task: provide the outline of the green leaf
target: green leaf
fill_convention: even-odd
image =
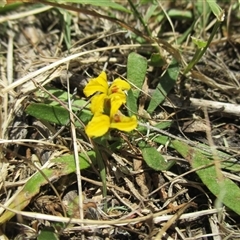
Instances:
[[[58,8],[59,13],[60,11],[61,17],[60,15],[61,20],[61,24],[63,28],[63,31],[64,41],[67,47],[67,50],[70,50],[71,46],[71,24],[72,16],[69,11],[64,10],[66,9]]]
[[[207,42],[200,39],[194,38],[196,37],[191,37],[193,42],[194,42],[195,45],[197,45],[198,49],[202,49],[202,48],[206,47],[207,43]]]
[[[51,179],[52,182],[58,180],[60,177],[76,172],[75,160],[73,155],[66,155],[61,157],[53,159],[49,161],[49,165],[37,172],[31,176],[20,191],[15,196],[17,198],[13,199],[7,207],[11,209],[19,210],[23,210],[30,202],[34,196],[35,196],[40,192],[40,188],[48,183],[48,179]],[[80,165],[80,169],[82,170],[90,167],[90,162],[89,164],[88,160],[88,156],[92,161],[93,164],[96,164],[96,160],[95,153],[92,151],[87,152],[87,157],[83,153],[79,155]],[[15,214],[14,212],[7,210],[0,216],[0,224],[4,223],[13,217]],[[48,178],[46,179],[41,172]]]
[[[151,54],[149,65],[153,66],[160,67],[166,64],[165,59],[158,53],[152,53],[152,56]]]
[[[194,4],[195,12],[194,16],[196,13],[195,19],[198,18],[198,24],[194,26],[196,27],[195,28],[199,25],[199,26],[201,29],[205,29],[206,28],[206,24],[209,22],[209,18],[211,13],[211,10],[209,6],[206,1],[200,0],[195,0],[196,4]]]
[[[164,121],[160,122],[153,126],[156,128],[160,129],[164,129],[168,128],[172,125],[173,121]]]
[[[130,11],[121,5],[114,2],[110,0],[103,0],[99,1],[95,0],[69,0],[59,1],[59,0],[56,2],[60,3],[62,2],[67,3],[67,2],[71,3],[86,4],[102,7],[111,8],[121,11],[128,12],[132,12]]]
[[[138,112],[137,103],[137,99],[136,99],[132,90],[133,89],[130,89],[127,94],[127,102],[128,114],[129,116],[136,115]]]
[[[219,180],[217,171],[220,171],[220,169],[216,169],[215,165],[213,164],[213,160],[209,160],[206,156],[199,151],[191,147],[186,144],[176,140],[171,143],[177,151],[186,159],[188,160],[194,170],[195,169],[201,167],[206,167],[196,171],[196,172],[202,181],[208,188],[217,198],[220,201],[235,212],[240,215],[240,206],[238,203],[240,199],[240,188],[231,180],[227,178],[222,178],[224,179]]]
[[[65,109],[62,107],[57,106],[53,106],[41,103],[31,103],[26,109],[26,113],[39,119],[44,120],[49,122],[54,123],[61,125],[65,125],[68,124],[69,120],[69,112]]]
[[[31,103],[25,110],[27,114],[28,114],[38,119],[65,126],[69,123],[69,114],[68,110],[62,107],[47,104],[39,103]],[[81,112],[77,115],[80,120],[84,123],[86,123],[91,120],[92,115],[90,111],[86,110],[81,110]],[[77,122],[75,123],[76,127],[82,127],[81,123]]]
[[[192,11],[185,10],[173,9],[169,9],[169,11],[167,12],[170,19],[174,19],[189,20],[193,18],[193,16]]]
[[[160,144],[164,145],[168,143],[166,142],[169,142],[169,137],[168,136],[160,135],[156,136],[158,137],[153,138],[153,140],[151,141],[153,141]],[[172,147],[171,143],[167,145],[170,147]]]
[[[190,34],[191,36],[191,33],[195,27],[196,25],[196,21],[198,20],[193,20],[191,26],[183,33],[177,38],[177,42],[179,45],[183,45],[181,44],[187,39]]]
[[[133,52],[129,54],[127,64],[127,77],[128,81],[132,84],[132,94],[130,90],[129,93],[130,97],[128,97],[127,105],[131,112],[136,112],[137,106],[137,99],[142,88],[145,79],[145,75],[147,70],[147,59],[138,54],[134,52]]]
[[[154,128],[163,129],[169,128],[172,125],[172,121],[162,121],[164,122],[160,122],[155,125],[154,124]],[[137,128],[137,130],[141,132],[142,134],[146,134],[148,132],[148,128],[144,126],[142,126],[139,124]],[[157,135],[157,137],[154,137],[152,140],[155,141],[156,138],[161,135]]]
[[[144,16],[144,21],[147,23],[152,16],[154,16],[155,12],[156,8],[157,10],[158,4],[157,2],[154,2],[150,4],[147,10],[147,11]],[[159,12],[157,11],[156,11],[157,13]]]
[[[5,6],[6,2],[7,1],[1,0],[0,1],[0,13],[6,13],[13,10],[17,9],[18,7],[23,5],[23,2],[18,2],[6,5]]]
[[[222,20],[223,22],[225,17],[224,10],[222,10],[220,6],[215,2],[217,1],[211,0],[206,0],[214,15],[216,16],[217,20],[222,22]]]
[[[205,47],[200,49],[198,47],[192,59],[188,64],[183,72],[183,75],[186,75],[187,73],[193,69],[193,68],[202,57],[206,51],[210,44],[213,39],[214,35],[216,34],[217,30],[221,24],[221,22],[217,21],[214,26],[210,36]]]
[[[144,82],[147,69],[147,59],[142,56],[134,52],[133,52],[129,54],[127,64],[127,78],[129,82],[133,85],[133,92],[135,97],[138,98],[140,92],[142,88],[142,86]]]
[[[56,233],[55,233],[53,228],[46,227],[42,229],[41,229],[39,234],[37,238],[37,240],[46,240],[48,239],[51,240],[49,239],[54,240],[59,240],[59,239]]]
[[[239,173],[240,171],[240,163],[239,165],[238,160],[234,161],[236,162],[228,161],[224,161],[221,163],[221,167],[223,170],[227,170],[232,172]]]
[[[59,102],[60,100],[60,102],[64,103],[67,107],[68,99],[68,93],[65,91],[57,88],[51,87],[46,87],[44,88],[48,91],[47,92],[37,91],[36,93],[37,99],[43,103],[50,105],[57,106],[61,106]],[[71,93],[70,95],[70,99],[73,99],[72,106],[73,111],[77,111],[78,110],[81,108],[86,107],[87,103],[85,100],[78,98],[74,98]],[[58,101],[54,100],[50,95],[50,94],[54,95],[59,101]]]
[[[180,68],[178,62],[174,59],[173,59],[167,70],[164,75],[160,78],[159,79],[159,83],[156,89],[153,94],[149,105],[147,110],[149,113],[153,113],[153,112],[159,105],[159,104],[163,102],[169,92],[173,87],[175,84],[179,74]]]
[[[162,171],[170,169],[175,163],[175,161],[166,161],[162,155],[156,150],[157,149],[148,145],[144,146],[139,146],[142,152],[143,158],[147,164],[147,165],[153,169],[158,171]]]

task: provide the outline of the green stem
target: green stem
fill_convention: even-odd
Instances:
[[[128,0],[128,4],[129,3],[131,8],[132,8],[134,14],[140,21],[143,26],[145,31],[149,37],[151,37],[151,33],[148,28],[146,23],[144,21],[141,15],[134,5],[131,0]]]
[[[105,213],[107,210],[107,204],[106,200],[107,192],[106,175],[106,170],[102,155],[99,150],[98,146],[94,141],[94,150],[96,154],[97,163],[100,171],[100,175],[103,187],[102,185],[102,191],[104,202],[104,204],[103,209]]]
[[[199,61],[204,54],[207,50],[210,44],[211,43],[214,36],[221,23],[220,21],[216,21],[218,22],[215,24],[211,34],[205,47],[201,49],[198,49],[195,54],[193,58],[186,68],[183,73],[183,75],[187,74]]]

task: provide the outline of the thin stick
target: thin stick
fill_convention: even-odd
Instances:
[[[201,99],[190,98],[191,104],[191,106],[198,107],[203,107],[210,108],[218,112],[238,116],[240,116],[240,105],[238,104],[227,103],[214,101],[207,100]]]
[[[54,7],[50,6],[43,6],[45,7],[35,9],[30,11],[18,13],[0,17],[0,23],[2,23],[7,21],[14,20],[27,17],[28,16],[40,13],[48,10]]]
[[[72,103],[70,97],[70,88],[69,79],[67,76],[67,82],[68,100],[68,105],[70,117],[70,122],[72,139],[73,143],[74,156],[76,167],[76,172],[78,189],[78,193],[79,201],[78,200],[80,218],[81,220],[84,218],[83,209],[83,202],[82,187],[81,176],[80,163],[79,159],[77,143],[76,130],[74,122],[74,116],[72,113]],[[83,227],[84,225],[82,222],[81,226]]]
[[[29,217],[31,218],[45,220],[57,222],[77,224],[81,224],[82,223],[87,225],[89,226],[84,226],[84,229],[92,229],[97,226],[96,225],[100,226],[100,228],[104,228],[115,225],[117,226],[121,226],[130,224],[133,225],[139,222],[143,222],[149,219],[153,219],[153,222],[156,223],[164,222],[168,220],[174,216],[175,215],[165,215],[173,211],[172,209],[168,209],[157,213],[152,214],[152,213],[146,216],[143,216],[132,219],[112,220],[114,219],[108,220],[98,220],[82,219],[84,220],[74,218],[62,217],[44,214],[23,211],[19,211],[15,209],[11,209],[1,204],[0,203],[0,207],[13,212],[20,215]],[[222,209],[211,209],[209,210],[205,210],[197,212],[189,213],[184,214],[179,217],[179,219],[196,219],[199,217],[207,215],[212,214],[218,213]],[[175,211],[182,208],[188,204],[186,204],[185,203],[175,207]],[[0,225],[4,222],[0,221]],[[82,227],[79,228],[82,229]],[[88,225],[93,225],[91,226]]]

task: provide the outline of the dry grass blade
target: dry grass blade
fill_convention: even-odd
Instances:
[[[42,84],[45,80],[45,84],[52,80],[52,78],[55,78],[60,75],[60,71],[62,71],[61,66],[63,64],[67,63],[80,57],[86,55],[97,52],[103,52],[108,50],[117,49],[123,50],[133,48],[139,48],[143,46],[140,44],[132,44],[130,45],[124,45],[105,47],[101,48],[73,54],[67,57],[58,60],[53,63],[31,73],[15,81],[11,84],[2,89],[2,93],[11,93],[12,90],[18,87],[20,87],[25,83],[34,78],[40,75],[40,79],[37,83]],[[32,87],[30,83],[30,87],[27,88],[27,91],[31,91],[35,88],[33,84]],[[49,76],[49,75],[53,75],[46,82],[46,76]],[[54,73],[52,74],[48,73],[48,71],[54,69]],[[41,76],[42,74],[46,74],[47,75],[43,77]],[[15,94],[12,96],[16,96],[16,92]]]
[[[78,189],[79,201],[78,199],[79,205],[79,210],[80,216],[79,214],[80,219],[82,219],[84,218],[83,209],[83,197],[82,184],[81,177],[80,162],[78,152],[77,138],[76,133],[76,129],[74,123],[74,116],[72,110],[72,99],[70,99],[70,90],[69,79],[67,79],[68,100],[68,105],[70,116],[71,134],[73,143],[74,155],[76,166],[76,173],[77,177]]]
[[[180,217],[184,212],[184,211],[192,205],[192,203],[188,203],[179,210],[177,212],[174,216],[167,221],[157,235],[154,239],[156,240],[160,240],[165,236],[167,229],[173,225]]]
[[[19,19],[32,15],[47,11],[51,9],[53,7],[49,6],[43,6],[45,7],[35,9],[31,11],[24,12],[13,14],[14,15],[2,16],[0,18],[0,23],[3,23],[7,21],[15,20]]]
[[[32,218],[41,219],[57,222],[68,223],[78,224],[82,224],[87,225],[82,228],[85,229],[89,229],[94,225],[99,226],[99,228],[105,226],[105,227],[117,225],[115,226],[122,226],[130,224],[133,225],[137,223],[143,222],[149,219],[153,219],[154,223],[159,223],[171,220],[173,217],[176,218],[180,217],[180,219],[189,219],[194,217],[195,219],[202,216],[219,212],[219,209],[214,209],[206,211],[200,211],[196,213],[192,214],[184,214],[180,216],[178,214],[176,215],[170,215],[164,216],[164,215],[185,207],[186,205],[187,204],[183,204],[177,207],[173,210],[171,209],[162,211],[158,213],[146,215],[147,216],[138,217],[134,219],[110,220],[92,220],[88,219],[70,218],[60,217],[56,216],[30,212],[20,211],[10,209],[0,204],[1,207],[8,210],[20,215],[25,216]]]

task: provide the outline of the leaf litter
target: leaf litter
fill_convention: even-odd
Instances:
[[[0,212],[1,234],[9,239],[81,239],[134,239],[201,239],[240,238],[239,223],[239,161],[239,76],[239,60],[237,22],[237,3],[221,5],[229,15],[230,24],[224,22],[220,30],[216,34],[207,51],[188,75],[181,75],[185,64],[191,62],[197,47],[182,36],[191,28],[191,22],[171,13],[171,21],[167,20],[162,8],[166,11],[173,9],[191,12],[199,10],[200,5],[189,7],[186,0],[181,3],[164,3],[164,7],[156,4],[150,13],[150,3],[143,4],[137,9],[143,16],[148,9],[149,31],[158,34],[159,42],[149,42],[142,36],[137,36],[130,31],[109,20],[90,16],[86,14],[37,5],[25,5],[2,14],[0,21],[2,30],[0,34],[1,88],[1,179]],[[96,162],[93,143],[84,135],[84,126],[89,120],[88,102],[82,91],[89,78],[97,76],[105,67],[110,79],[118,77],[129,80],[135,88],[129,95],[129,99],[139,96],[138,100],[126,106],[126,111],[138,113],[141,124],[135,132],[128,134],[113,131],[111,140],[105,145],[99,146],[106,172],[107,195],[103,197],[103,184],[99,167]],[[90,6],[104,16],[108,12],[116,12],[117,18],[144,32],[140,19],[126,12]],[[195,31],[207,40],[211,30],[210,22],[215,16],[206,14],[196,26]],[[67,94],[67,82],[69,78],[70,84],[71,98],[77,137],[72,139],[68,115]],[[73,155],[73,142],[76,141],[80,159],[82,192],[79,192],[75,161]],[[83,200],[82,207],[84,219],[80,218],[79,199],[80,193]],[[176,46],[175,40],[181,38],[183,42]],[[204,114],[204,106],[207,106],[208,120]],[[138,66],[134,68],[135,59],[139,60]],[[220,108],[215,104],[222,104]]]

